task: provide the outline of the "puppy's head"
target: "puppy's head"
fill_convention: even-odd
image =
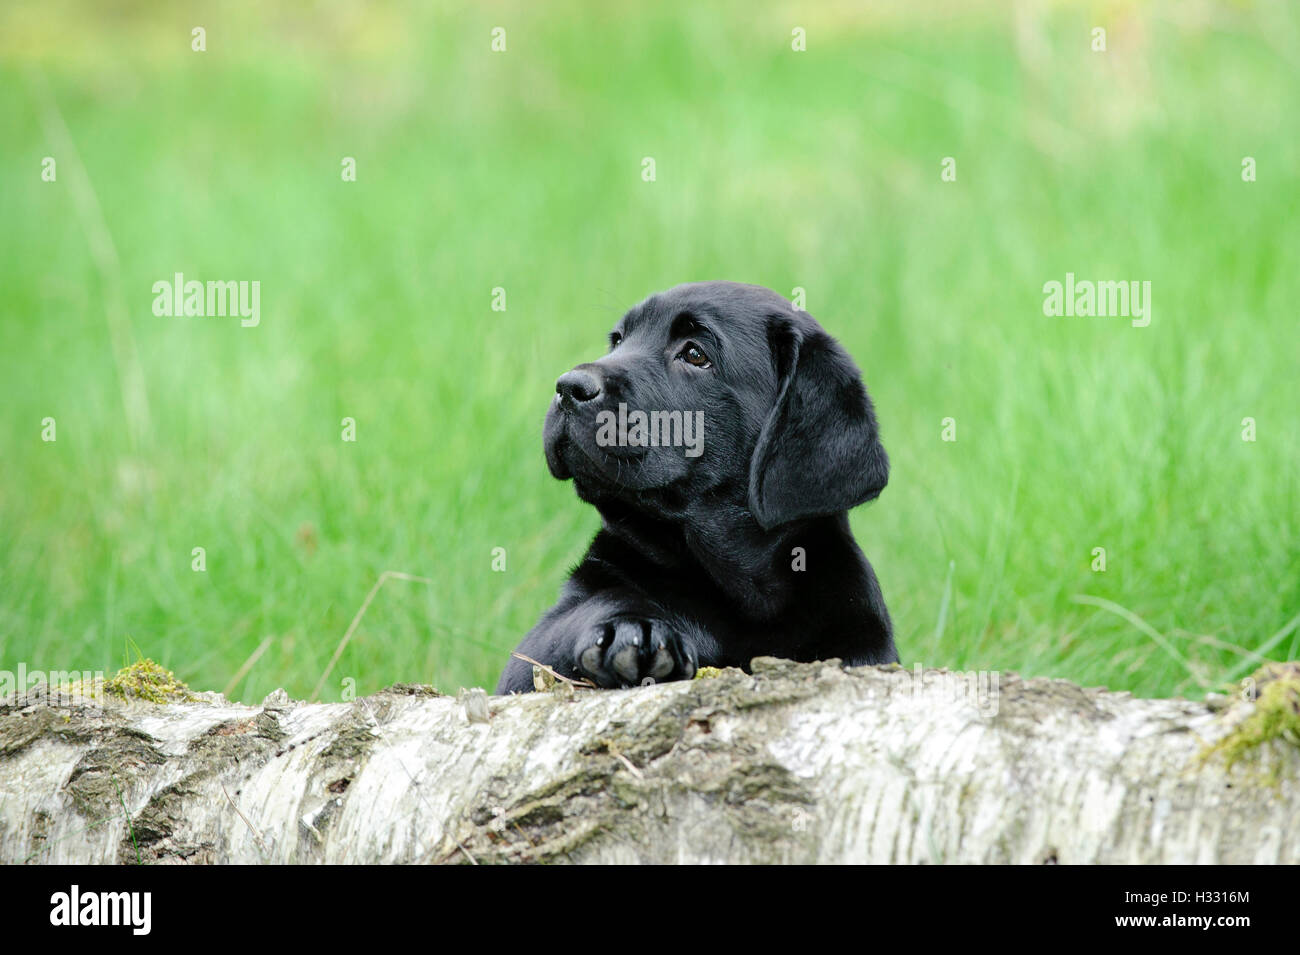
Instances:
[[[685,284],[652,296],[626,313],[610,334],[608,353],[561,376],[544,425],[544,444],[549,468],[558,479],[573,478],[579,496],[600,508],[619,503],[667,520],[705,504],[745,507],[764,530],[800,519],[837,513],[877,497],[887,482],[888,466],[871,403],[852,358],[809,316],[766,288],[725,282]]]

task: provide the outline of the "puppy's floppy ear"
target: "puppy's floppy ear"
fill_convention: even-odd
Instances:
[[[808,316],[796,312],[796,320],[776,319],[768,335],[780,378],[777,400],[763,427],[750,463],[748,499],[751,511],[764,531],[796,519],[840,513],[879,496],[888,481],[888,458],[879,439],[877,421],[858,368],[843,349]]]

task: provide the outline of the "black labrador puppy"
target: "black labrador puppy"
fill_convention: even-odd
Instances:
[[[877,497],[887,483],[888,463],[871,403],[853,359],[810,316],[767,288],[724,282],[684,284],[652,296],[626,313],[611,334],[608,354],[561,376],[543,428],[546,461],[556,479],[573,479],[578,496],[598,508],[604,524],[564,587],[559,601],[527,635],[517,650],[565,675],[613,688],[692,677],[699,666],[747,666],[755,655],[806,661],[836,657],[851,665],[898,661],[890,621],[875,574],[851,533],[846,510]],[[532,690],[532,665],[512,657],[498,683],[497,694]]]

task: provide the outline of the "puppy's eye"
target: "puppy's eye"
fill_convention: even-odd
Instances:
[[[612,332],[610,336],[610,350],[614,349],[622,342],[623,338],[621,334],[617,332]]]
[[[708,357],[696,343],[689,341],[679,354],[678,357],[690,364],[697,367],[703,368],[707,368],[711,366],[711,361]]]

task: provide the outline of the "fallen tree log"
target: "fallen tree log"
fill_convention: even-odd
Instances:
[[[259,706],[235,705],[214,694],[197,694],[185,703],[11,699],[0,706],[0,863],[509,862],[872,862],[1153,863],[1300,862],[1300,749],[1278,733],[1248,734],[1263,717],[1259,701],[1223,700],[1218,706],[1178,699],[1143,699],[1056,681],[1002,675],[981,693],[953,692],[954,681],[892,667],[854,668],[759,659],[752,675],[729,669],[707,678],[617,692],[567,687],[516,698],[446,697],[424,687],[400,686],[346,703],[298,704],[278,690]],[[1279,666],[1278,679],[1294,680],[1300,667]]]

